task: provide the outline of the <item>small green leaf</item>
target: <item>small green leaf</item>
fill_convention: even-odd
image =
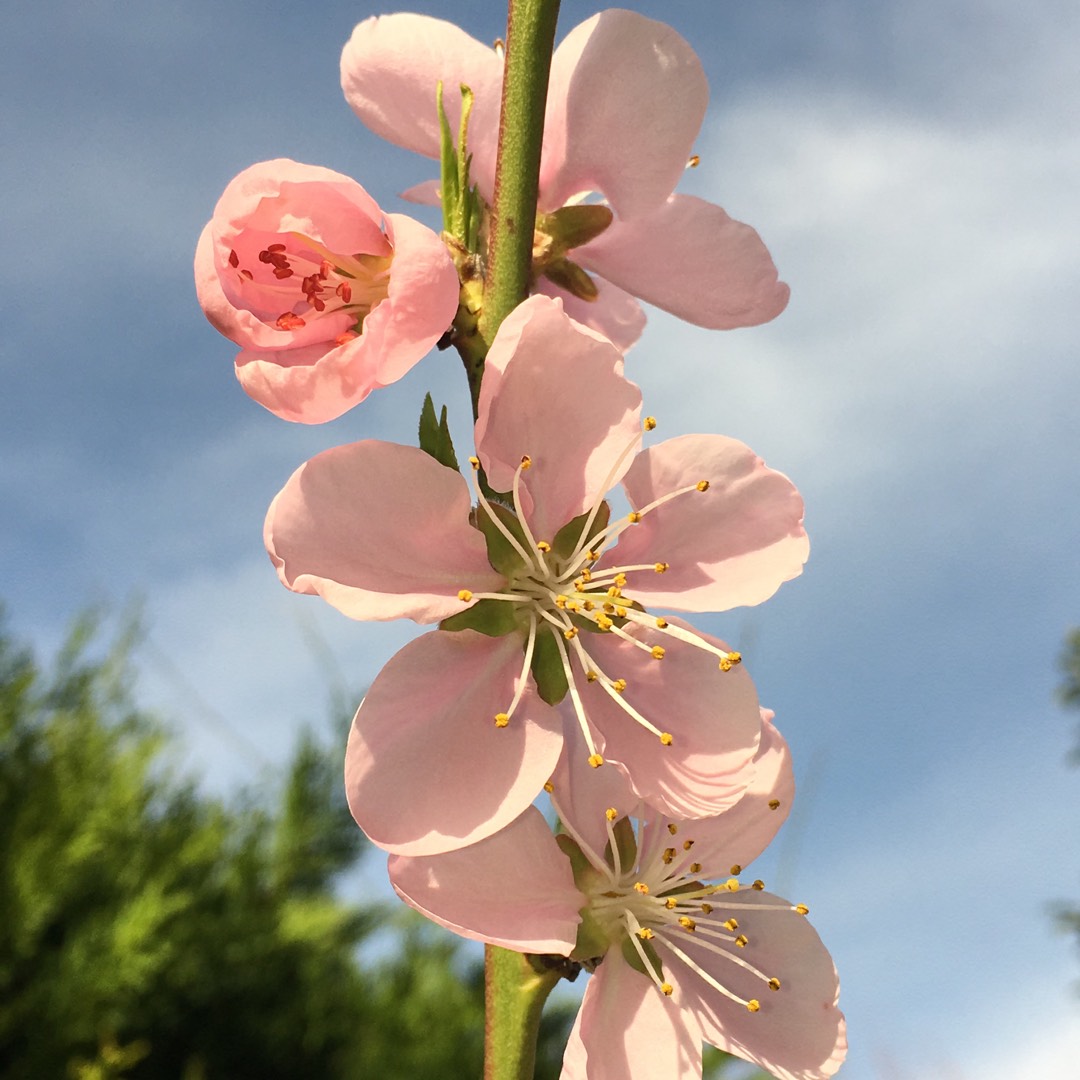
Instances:
[[[448,426],[446,405],[442,407],[441,414],[437,420],[431,394],[425,396],[419,423],[419,446],[425,452],[447,467],[459,472],[459,467]]]
[[[524,569],[525,564],[521,556],[491,518],[483,505],[476,509],[476,524],[485,537],[489,562],[495,570],[509,577],[519,573]],[[488,503],[489,507],[506,529],[516,538],[523,549],[528,549],[519,521],[512,511],[496,503]]]
[[[581,541],[582,533],[588,518],[588,512],[573,519],[558,531],[552,542],[552,550],[555,556],[561,559],[568,559]],[[590,530],[590,539],[606,529],[610,518],[610,507],[605,499],[600,505]]]
[[[557,705],[565,696],[568,691],[568,684],[558,644],[551,629],[545,626],[538,628],[531,668],[538,692],[542,700],[551,705]]]
[[[591,302],[598,298],[598,288],[588,273],[580,265],[565,257],[558,257],[546,264],[543,269],[543,276],[580,299]]]
[[[442,620],[439,624],[439,630],[454,631],[471,629],[492,637],[501,637],[519,630],[519,625],[515,616],[514,604],[494,599],[482,599],[466,610]]]
[[[443,84],[441,80],[437,83],[436,98],[440,135],[440,193],[443,217],[443,230],[452,235],[456,235],[453,228],[455,213],[460,201],[460,188],[458,182],[458,173],[455,149],[452,135],[443,102]]]
[[[542,231],[553,238],[563,252],[583,245],[597,238],[612,224],[614,214],[608,206],[600,204],[575,204],[562,207],[549,214],[541,215],[537,225]]]

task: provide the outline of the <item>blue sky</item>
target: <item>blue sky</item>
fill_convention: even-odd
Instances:
[[[1073,1076],[1080,1049],[1077,955],[1049,926],[1047,903],[1080,894],[1080,774],[1064,766],[1074,725],[1052,702],[1061,637],[1080,617],[1078,477],[1080,229],[1080,11],[1072,0],[908,2],[646,2],[631,6],[675,25],[701,53],[713,94],[698,150],[703,162],[683,184],[759,228],[794,294],[789,309],[770,326],[722,335],[655,314],[627,365],[666,434],[717,430],[742,438],[803,489],[813,549],[807,572],[763,607],[701,622],[738,640],[763,697],[794,748],[801,789],[793,819],[760,874],[807,905],[837,960],[851,1031],[850,1080],[1048,1080]],[[13,628],[48,651],[87,603],[142,597],[150,632],[140,693],[184,734],[190,767],[217,791],[250,780],[285,755],[298,725],[323,718],[334,687],[362,688],[413,629],[360,625],[280,587],[260,545],[267,502],[299,462],[330,445],[370,436],[411,442],[424,391],[448,402],[464,444],[468,401],[453,353],[435,356],[334,424],[309,429],[280,422],[245,397],[232,376],[232,347],[206,324],[194,301],[190,264],[196,238],[226,181],[251,162],[284,155],[354,174],[388,210],[403,210],[394,193],[432,174],[428,163],[377,141],[353,118],[338,90],[337,56],[355,21],[383,9],[352,3],[47,1],[4,7],[0,187],[6,217],[0,425],[0,588]],[[502,33],[503,7],[492,2],[412,5],[457,21],[484,40]],[[563,32],[596,9],[565,0]]]

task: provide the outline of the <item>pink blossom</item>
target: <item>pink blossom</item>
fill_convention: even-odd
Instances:
[[[701,1042],[707,1041],[788,1080],[821,1080],[836,1073],[846,1053],[845,1019],[837,1007],[838,981],[830,956],[805,918],[808,909],[764,891],[764,882],[741,880],[744,869],[774,837],[789,810],[794,786],[787,745],[763,713],[761,741],[751,783],[741,799],[719,816],[687,821],[668,817],[638,802],[617,770],[586,776],[571,733],[553,781],[551,799],[566,833],[555,841],[534,808],[500,832],[465,850],[424,857],[390,856],[391,880],[400,897],[435,921],[464,936],[531,953],[538,938],[593,972],[564,1056],[562,1080],[690,1080],[701,1077]],[[565,874],[570,862],[579,893],[567,892]],[[574,937],[572,917],[580,911],[581,921]]]
[[[535,250],[536,290],[561,297],[573,318],[596,328],[625,350],[639,337],[645,321],[635,296],[704,327],[723,329],[760,324],[777,316],[790,296],[760,238],[752,228],[732,219],[719,207],[693,196],[672,194],[691,156],[705,112],[709,92],[700,61],[688,43],[668,26],[627,10],[611,9],[594,16],[571,31],[554,52],[546,112]],[[344,95],[361,120],[380,137],[434,159],[440,156],[435,84],[442,79],[451,129],[457,131],[459,108],[456,87],[466,83],[476,95],[468,133],[473,175],[483,200],[492,201],[502,76],[502,56],[447,21],[404,13],[369,18],[357,26],[342,53],[341,74]],[[614,214],[614,221],[594,239],[560,235],[561,227],[549,214],[600,196]],[[587,287],[578,287],[557,271],[568,252],[574,264],[591,275],[600,294],[590,302]],[[417,201],[438,201],[436,185],[428,183],[412,190]]]
[[[281,159],[252,165],[228,184],[199,240],[194,262],[198,299],[212,325],[242,348],[235,363],[237,378],[250,396],[283,419],[315,424],[333,419],[364,399],[374,389],[398,380],[429,350],[451,324],[458,302],[458,278],[449,254],[435,233],[404,215],[385,215],[358,182],[332,170]]]
[[[467,846],[517,818],[553,772],[567,726],[578,729],[594,770],[608,760],[627,772],[634,791],[671,814],[690,817],[718,813],[742,796],[759,735],[758,703],[752,682],[726,645],[678,620],[649,614],[648,606],[713,611],[761,601],[801,570],[808,552],[800,498],[792,484],[739,442],[719,436],[686,436],[638,450],[653,419],[641,420],[641,391],[623,377],[621,353],[602,337],[571,322],[555,299],[534,295],[504,322],[487,357],[475,433],[474,475],[482,465],[492,489],[508,493],[508,505],[493,506],[478,489],[475,509],[464,478],[417,449],[370,440],[326,451],[300,467],[273,502],[265,526],[266,545],[283,583],[294,591],[317,594],[354,619],[451,620],[403,648],[376,678],[353,723],[345,767],[352,814],[372,839],[390,851],[423,854]],[[612,519],[605,494],[621,480],[631,512]]]

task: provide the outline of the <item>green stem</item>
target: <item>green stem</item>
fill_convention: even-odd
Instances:
[[[485,1002],[486,1008],[484,1080],[533,1080],[537,1038],[542,1010],[548,995],[562,976],[560,967],[547,968],[538,959],[488,944],[485,948]]]
[[[559,0],[509,0],[503,89],[496,171],[488,237],[488,256],[479,333],[488,348],[504,318],[527,297],[531,265],[545,108]]]

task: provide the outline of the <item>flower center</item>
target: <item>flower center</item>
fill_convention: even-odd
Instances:
[[[754,1013],[762,1009],[759,997],[743,997],[724,983],[724,965],[734,965],[761,982],[763,990],[780,991],[781,981],[753,964],[754,944],[741,930],[736,915],[752,910],[807,914],[807,907],[774,902],[727,904],[723,901],[732,894],[764,891],[764,883],[758,879],[748,886],[738,881],[741,866],[732,866],[727,881],[710,884],[698,880],[702,868],[693,855],[695,840],[689,833],[694,823],[624,817],[619,820],[616,808],[606,810],[608,845],[601,857],[563,820],[563,824],[587,860],[593,873],[580,875],[578,883],[587,897],[587,913],[592,924],[610,946],[619,946],[632,966],[648,976],[666,997],[674,990],[664,975],[662,954],[665,950],[677,957],[715,990]],[[694,956],[685,949],[692,937]]]
[[[668,493],[612,522],[609,508],[601,493],[589,511],[560,529],[553,540],[538,539],[532,533],[522,508],[521,489],[522,475],[534,465],[526,454],[516,469],[511,494],[512,509],[490,503],[475,479],[481,463],[470,457],[481,522],[489,538],[499,541],[510,556],[505,592],[475,594],[464,588],[458,595],[463,600],[494,600],[515,605],[516,624],[526,637],[524,664],[513,701],[494,718],[497,726],[506,728],[525,691],[527,674],[532,671],[542,697],[553,705],[568,694],[589,751],[589,764],[596,768],[603,764],[579,687],[580,678],[597,685],[631,718],[669,747],[674,736],[656,726],[634,706],[627,680],[617,672],[605,671],[588,644],[592,635],[614,635],[657,662],[664,660],[668,646],[656,643],[657,636],[669,642],[689,645],[716,656],[719,668],[727,672],[742,660],[739,653],[719,648],[688,628],[671,625],[665,618],[651,616],[633,594],[632,575],[667,573],[668,562],[597,567],[604,553],[614,545],[621,534],[673,499],[696,496],[710,489],[705,479]],[[630,441],[612,465],[601,492],[609,490],[627,457],[640,446],[640,432]],[[651,630],[649,642],[631,631],[637,627]],[[656,421],[649,416],[642,425],[645,432],[655,429]]]
[[[387,297],[392,255],[363,254],[341,255],[330,251],[316,241],[300,233],[282,233],[268,243],[250,242],[230,251],[229,265],[233,268],[245,306],[262,321],[284,332],[298,332],[318,317],[329,321],[328,329],[338,345],[359,336],[365,316]]]

